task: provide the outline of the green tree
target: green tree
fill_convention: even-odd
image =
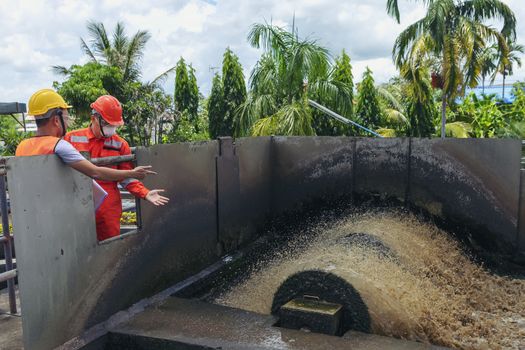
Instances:
[[[462,95],[467,87],[472,87],[476,86],[481,71],[483,50],[487,47],[487,43],[496,43],[505,56],[508,51],[506,38],[515,37],[515,28],[516,20],[514,14],[510,8],[500,0],[463,0],[459,1],[443,0],[425,1],[427,8],[425,17],[406,28],[396,39],[393,52],[394,60],[399,69],[412,57],[419,56],[432,57],[440,62],[440,74],[443,79],[442,96],[441,136],[445,138],[446,108],[448,103],[453,102],[458,95]],[[387,0],[387,11],[399,20],[399,12],[396,0]],[[495,19],[500,19],[504,22],[501,32],[483,23]]]
[[[308,103],[309,96],[315,96],[323,106],[330,101],[340,101],[338,112],[345,114],[352,109],[351,93],[350,88],[345,84],[332,80],[329,73],[330,63],[328,50],[318,44],[315,40],[299,38],[295,31],[289,32],[279,27],[267,24],[254,24],[248,36],[249,43],[256,48],[263,48],[264,52],[251,73],[250,82],[250,92],[246,101],[238,110],[239,124],[245,134],[251,130],[253,135],[315,135],[312,125],[312,111]]]
[[[198,114],[199,104],[199,94],[195,71],[192,65],[187,65],[182,57],[181,57],[176,66],[175,75],[175,82],[174,103],[177,116],[174,121],[174,132],[172,141],[191,140],[188,134],[200,133],[199,126]],[[177,128],[183,128],[179,132]],[[207,130],[207,125],[205,129]]]
[[[172,109],[173,102],[171,96],[167,95],[157,86],[153,84],[143,84],[139,82],[133,82],[126,85],[126,93],[129,97],[128,101],[123,105],[125,125],[123,129],[128,136],[130,143],[145,146],[149,146],[152,141],[157,142],[162,139],[163,131],[165,120],[164,115],[167,113],[171,115],[175,113]],[[152,132],[156,132],[156,137],[152,138]]]
[[[409,127],[407,135],[415,137],[430,137],[435,131],[433,121],[436,117],[438,113],[435,105],[429,70],[430,63],[421,56],[415,56],[405,63],[400,70],[401,76],[406,83],[404,94],[405,101]]]
[[[192,102],[192,91],[189,78],[187,66],[182,56],[178,62],[177,61],[175,72],[175,82],[174,101],[174,105],[176,110],[181,113],[185,111],[189,111]]]
[[[482,93],[485,94],[485,86],[486,78],[491,76],[495,77],[495,73],[497,68],[497,59],[498,61],[497,52],[497,47],[493,45],[485,48],[482,52],[480,62],[481,69],[480,73],[482,81]]]
[[[223,55],[222,70],[223,106],[222,107],[223,119],[219,131],[219,136],[244,136],[243,130],[241,128],[239,118],[236,117],[236,111],[246,100],[247,95],[244,75],[242,67],[237,56],[228,47]]]
[[[175,125],[171,135],[165,138],[172,142],[204,141],[210,139],[208,128],[209,121],[208,118],[208,107],[209,102],[200,94],[199,101],[198,116],[190,120],[188,111],[185,111],[176,118]]]
[[[75,116],[75,122],[77,126],[88,122],[91,114],[90,104],[96,100],[100,95],[110,94],[115,96],[119,99],[122,98],[124,91],[122,84],[122,74],[118,68],[104,65],[94,62],[90,62],[84,65],[74,65],[69,68],[68,78],[62,83],[55,82],[54,87],[65,99],[73,108],[73,113]]]
[[[25,133],[17,130],[22,126],[15,120],[9,116],[0,116],[0,156],[13,156],[19,143],[25,138],[30,136],[32,134],[29,132]]]
[[[112,36],[108,35],[105,27],[102,22],[88,21],[87,26],[90,39],[87,41],[81,38],[81,47],[84,53],[94,62],[109,66],[116,67],[120,70],[124,81],[134,81],[139,79],[141,75],[141,68],[140,64],[147,43],[151,37],[148,31],[139,30],[133,36],[128,37],[123,23],[119,21],[116,25]],[[53,66],[55,72],[60,74],[67,75],[70,71],[62,66]],[[171,71],[170,69],[153,80],[162,79],[164,75]]]
[[[346,86],[349,92],[348,97],[352,103],[349,105],[347,110],[341,111],[340,110],[339,106],[346,104],[339,100],[342,96],[336,94],[336,100],[332,101],[329,101],[321,96],[312,96],[313,99],[317,101],[323,100],[325,106],[349,119],[353,119],[353,91],[354,87],[353,80],[352,67],[350,57],[346,54],[345,50],[343,50],[340,57],[336,58],[334,66],[329,75],[331,81]],[[313,112],[313,125],[316,135],[334,136],[343,135],[349,133],[350,127],[334,119],[317,110]]]
[[[55,73],[65,76],[66,82],[54,84],[74,103],[75,108],[74,113],[78,110],[80,122],[84,121],[89,110],[89,104],[102,94],[108,93],[118,98],[124,107],[124,119],[127,124],[124,128],[124,135],[133,146],[138,141],[141,145],[148,144],[151,140],[144,138],[148,132],[141,129],[146,125],[157,125],[157,111],[166,106],[167,97],[160,88],[160,84],[175,68],[170,68],[149,82],[144,83],[139,81],[141,74],[141,62],[146,44],[150,38],[150,34],[146,31],[139,31],[130,37],[126,34],[124,24],[118,22],[112,35],[108,35],[103,23],[90,21],[87,26],[90,39],[87,41],[81,38],[81,47],[83,51],[89,58],[91,62],[83,66],[72,66],[68,68],[61,66],[52,66]],[[132,126],[128,123],[138,123]]]
[[[367,68],[363,75],[363,80],[358,86],[358,91],[356,115],[363,124],[366,127],[373,130],[379,127],[383,115],[380,104],[378,94],[372,74],[372,72],[367,66]]]
[[[505,100],[505,85],[507,76],[512,76],[514,72],[514,67],[515,63],[520,68],[522,64],[521,57],[525,51],[524,47],[511,40],[507,39],[508,50],[502,50],[496,47],[493,49],[497,51],[497,56],[498,62],[495,71],[503,76],[502,99]]]
[[[208,102],[209,131],[211,139],[216,139],[220,134],[221,127],[223,122],[224,113],[223,112],[223,93],[222,80],[219,74],[217,72],[213,79],[211,93]]]
[[[188,111],[190,118],[195,119],[198,117],[199,103],[199,91],[196,77],[195,70],[191,64],[188,67],[188,74],[189,92],[190,90],[189,99]]]

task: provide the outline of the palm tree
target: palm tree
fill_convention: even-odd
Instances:
[[[138,30],[132,37],[128,37],[126,33],[124,24],[119,21],[116,25],[112,36],[108,35],[104,24],[101,22],[88,21],[87,28],[90,37],[89,42],[80,37],[81,49],[93,62],[119,68],[122,74],[123,82],[137,81],[141,76],[141,68],[140,64],[147,43],[151,37],[148,31]],[[169,73],[173,72],[175,67],[172,67],[161,74],[152,80],[150,84],[157,84],[166,78]],[[69,70],[62,66],[53,66],[53,71],[58,74],[63,75],[69,75]]]
[[[493,79],[494,80],[497,73],[501,74],[503,78],[502,99],[504,100],[505,96],[505,86],[506,76],[512,76],[514,72],[513,68],[515,63],[519,67],[523,66],[522,65],[521,55],[525,52],[524,46],[517,43],[511,40],[507,40],[508,51],[497,50],[493,49],[498,53],[496,54],[497,60],[497,66],[495,67]]]
[[[493,82],[496,70],[497,70],[497,63],[498,59],[497,50],[497,45],[491,45],[493,46],[486,47],[483,51],[480,58],[481,62],[481,69],[480,73],[482,81],[482,93],[485,94],[485,82],[487,77],[493,76],[491,83]]]
[[[463,95],[466,87],[475,87],[478,83],[482,65],[481,55],[488,43],[496,43],[500,51],[506,55],[508,51],[506,38],[515,36],[515,16],[511,9],[500,0],[464,0],[460,1],[444,0],[426,0],[428,6],[426,16],[408,27],[397,37],[393,51],[393,58],[399,70],[412,57],[427,57],[436,59],[440,62],[441,69],[440,74],[443,79],[442,96],[441,137],[445,138],[446,111],[447,103],[454,100],[458,95]],[[504,28],[500,32],[482,22],[492,19],[502,19]],[[394,8],[391,12],[397,17],[397,1],[389,0],[387,4]]]
[[[351,88],[333,77],[330,57],[327,49],[317,44],[316,40],[300,39],[295,31],[290,32],[270,24],[253,24],[247,39],[254,48],[263,48],[264,52],[251,74],[250,81],[250,91],[246,101],[237,110],[238,129],[235,134],[244,135],[251,133],[257,135],[281,134],[286,135],[315,135],[312,125],[312,111],[308,104],[308,95],[316,96],[320,99],[319,103],[335,108],[338,113],[344,114],[352,110]]]

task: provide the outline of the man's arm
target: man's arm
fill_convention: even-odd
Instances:
[[[120,170],[97,166],[86,160],[81,160],[74,163],[67,164],[74,169],[96,180],[111,181],[121,181],[127,178],[131,178],[142,179],[148,174],[157,174],[150,170],[151,166],[139,166],[132,170]]]
[[[124,170],[119,170],[97,166],[86,160],[68,141],[60,140],[55,147],[55,152],[66,164],[88,176],[96,180],[113,181],[120,181],[127,178],[132,178],[143,179],[148,174],[157,174],[150,170],[151,166],[139,166],[134,169]]]

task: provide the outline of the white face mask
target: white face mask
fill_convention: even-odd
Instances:
[[[105,137],[110,137],[114,135],[115,135],[117,127],[118,126],[107,125],[102,128]]]

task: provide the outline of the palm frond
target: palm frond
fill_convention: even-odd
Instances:
[[[398,23],[400,23],[400,13],[399,9],[398,2],[397,0],[387,0],[387,6],[386,4],[387,10],[387,12],[390,16],[395,18]]]
[[[173,66],[162,73],[156,76],[151,82],[151,84],[156,85],[164,83],[165,81],[168,77],[171,74],[176,71],[176,66]]]
[[[252,136],[267,136],[276,135],[278,131],[278,121],[276,116],[271,116],[259,120],[253,125],[252,132]]]
[[[394,125],[399,126],[399,127],[408,125],[408,118],[399,110],[391,108],[386,108],[384,111],[384,115],[387,123],[390,125]]]
[[[376,130],[376,132],[380,135],[386,138],[392,138],[397,136],[397,134],[395,130],[394,129],[386,128],[381,128]]]
[[[501,31],[503,36],[513,39],[516,37],[516,19],[514,13],[509,6],[500,0],[469,0],[467,1],[463,1],[459,7],[458,11],[460,15],[470,18],[475,21],[479,22],[483,22],[487,20],[498,20],[503,22],[503,27]]]
[[[137,65],[142,57],[144,49],[151,36],[147,31],[138,31],[131,39],[127,48],[125,59],[125,64],[123,68],[123,74],[124,80],[133,79],[137,79],[140,72],[137,69]]]
[[[316,135],[312,126],[311,108],[301,102],[296,102],[294,103],[283,106],[275,115],[278,119],[279,127],[278,125],[278,130],[281,134],[285,135],[308,136]]]
[[[123,23],[121,22],[117,22],[113,35],[113,47],[116,52],[121,56],[125,56],[126,54],[126,49],[128,45],[128,39],[125,33],[125,28]]]
[[[472,127],[469,123],[463,122],[454,122],[452,123],[447,123],[445,127],[446,136],[448,137],[459,138],[469,138],[472,131]]]
[[[88,55],[93,62],[98,62],[96,57],[95,55],[86,43],[83,38],[80,38],[81,44],[81,50],[87,55]]]
[[[402,66],[409,58],[409,54],[415,42],[423,35],[425,31],[426,23],[424,19],[422,19],[409,26],[403,31],[399,35],[396,39],[392,53],[394,62],[398,68]]]
[[[71,73],[69,69],[63,66],[55,65],[51,67],[51,69],[53,73],[58,75],[67,76]]]
[[[108,54],[111,50],[111,44],[109,40],[103,23],[99,22],[89,21],[87,25],[87,28],[91,38],[90,42],[91,44],[92,50],[91,50],[94,54],[107,59]]]
[[[268,53],[279,60],[283,58],[282,53],[286,51],[290,44],[294,42],[294,35],[277,26],[266,23],[257,23],[253,24],[248,35],[248,41],[252,47],[259,48],[263,48],[264,52]]]

